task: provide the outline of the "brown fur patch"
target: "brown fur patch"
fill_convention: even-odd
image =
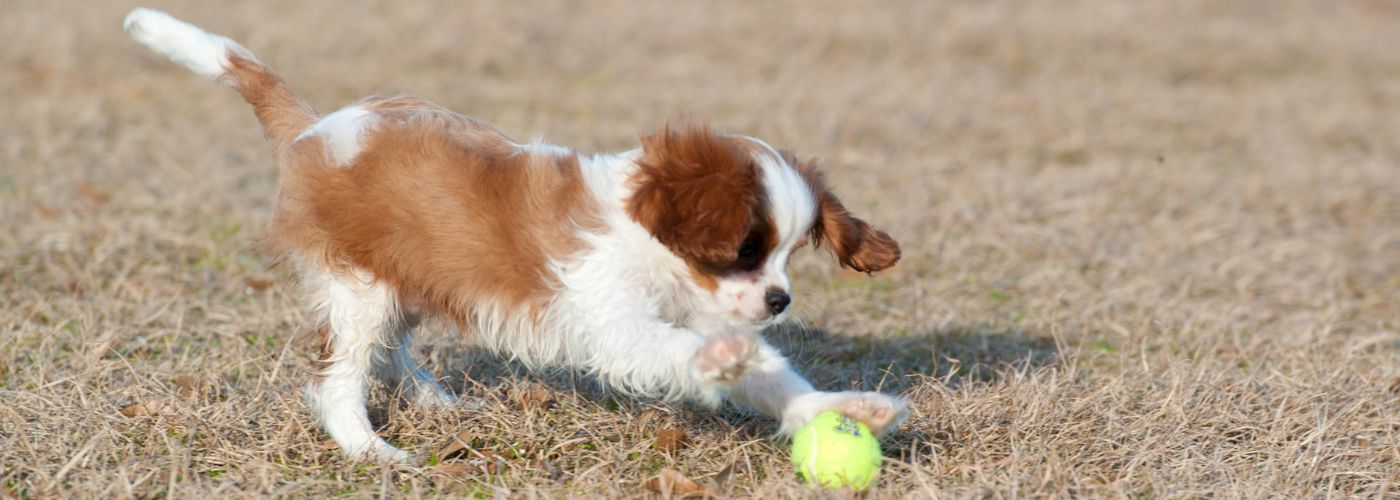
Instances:
[[[293,139],[317,120],[317,115],[310,105],[293,93],[283,80],[256,61],[230,53],[228,70],[222,78],[231,82],[248,103],[253,106],[255,114],[265,130],[266,135],[279,152],[289,145]]]
[[[776,231],[771,220],[759,170],[751,155],[738,141],[715,133],[702,125],[677,129],[668,129],[642,138],[644,154],[638,163],[640,168],[634,180],[634,193],[627,203],[628,213],[658,240],[688,263],[701,286],[714,285],[713,280],[698,279],[703,275],[722,275],[746,270],[762,261],[777,243]],[[740,256],[746,244],[756,245],[753,255]]]
[[[689,266],[691,278],[697,286],[706,291],[713,292],[718,288],[718,280],[716,276],[708,273],[693,264]]]
[[[841,265],[862,272],[871,273],[891,267],[901,258],[901,251],[897,242],[887,234],[874,228],[848,211],[843,204],[827,186],[822,173],[818,170],[814,161],[799,162],[793,153],[781,151],[787,163],[795,166],[811,188],[818,203],[818,218],[811,230],[810,239],[817,248],[824,244],[834,253]]]
[[[313,373],[311,383],[318,383],[324,379],[324,371],[330,368],[333,354],[330,333],[328,326],[322,325],[315,328],[303,331],[296,337],[314,353],[315,357],[311,363]]]
[[[359,104],[379,115],[376,126],[362,135],[363,148],[348,168],[327,166],[320,141],[309,139],[296,143],[284,157],[282,190],[267,241],[277,251],[306,257],[332,269],[351,266],[367,270],[399,291],[401,299],[426,312],[445,313],[460,324],[466,324],[482,302],[534,310],[545,305],[555,289],[546,264],[583,248],[575,233],[579,227],[600,227],[595,202],[587,195],[577,156],[522,151],[502,133],[413,96],[366,101]]]

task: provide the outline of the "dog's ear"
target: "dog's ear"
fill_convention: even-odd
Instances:
[[[642,138],[643,156],[638,162],[639,169],[633,180],[633,193],[627,202],[628,214],[677,255],[701,264],[719,265],[733,261],[740,245],[758,216],[757,209],[763,197],[757,168],[752,159],[731,140],[711,131],[705,126],[676,129],[668,128]]]
[[[834,253],[841,265],[862,272],[871,273],[891,267],[901,258],[901,251],[897,242],[886,233],[874,228],[848,211],[836,195],[828,188],[822,175],[813,161],[798,163],[790,153],[783,152],[790,164],[794,165],[810,186],[818,205],[818,214],[809,236],[815,246],[825,245]]]

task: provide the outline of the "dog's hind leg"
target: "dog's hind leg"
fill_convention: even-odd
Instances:
[[[392,290],[384,284],[375,282],[367,272],[356,272],[349,275],[332,273],[319,269],[311,269],[303,275],[317,301],[317,309],[324,315],[327,331],[319,371],[306,388],[306,399],[321,426],[339,445],[343,453],[349,457],[391,462],[408,460],[409,454],[391,445],[375,433],[366,411],[366,390],[375,350],[384,348],[386,336],[392,334],[401,322]]]

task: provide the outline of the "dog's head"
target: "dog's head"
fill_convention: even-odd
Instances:
[[[792,251],[808,242],[831,249],[842,266],[869,273],[891,267],[900,257],[900,248],[892,238],[851,214],[830,190],[813,162],[799,162],[796,157],[752,138],[719,134],[701,126],[682,129],[668,129],[642,138],[643,152],[627,208],[630,216],[687,265],[690,278],[706,312],[735,325],[767,326],[784,320],[791,297],[791,283],[786,273]]]

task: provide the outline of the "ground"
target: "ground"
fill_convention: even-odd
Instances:
[[[900,266],[872,277],[839,271],[829,256],[805,250],[793,263],[799,323],[768,333],[824,389],[877,389],[909,398],[912,417],[883,443],[888,465],[873,496],[1307,497],[1400,495],[1400,115],[1400,5],[1392,1],[1015,1],[533,2],[254,1],[231,3],[161,0],[151,5],[242,41],[324,112],[371,93],[414,93],[488,121],[522,141],[537,137],[590,152],[622,150],[664,124],[699,119],[818,158],[847,205],[897,238],[905,250]],[[127,1],[17,0],[0,18],[0,215],[0,497],[423,495],[648,496],[647,481],[666,468],[734,496],[804,496],[772,421],[731,408],[718,411],[615,397],[571,373],[537,373],[463,348],[446,328],[427,328],[419,356],[482,409],[430,412],[376,398],[381,435],[431,460],[409,468],[358,464],[339,458],[300,401],[312,351],[295,340],[306,317],[287,276],[257,248],[276,184],[270,154],[249,109],[233,92],[201,80],[122,36]]]

